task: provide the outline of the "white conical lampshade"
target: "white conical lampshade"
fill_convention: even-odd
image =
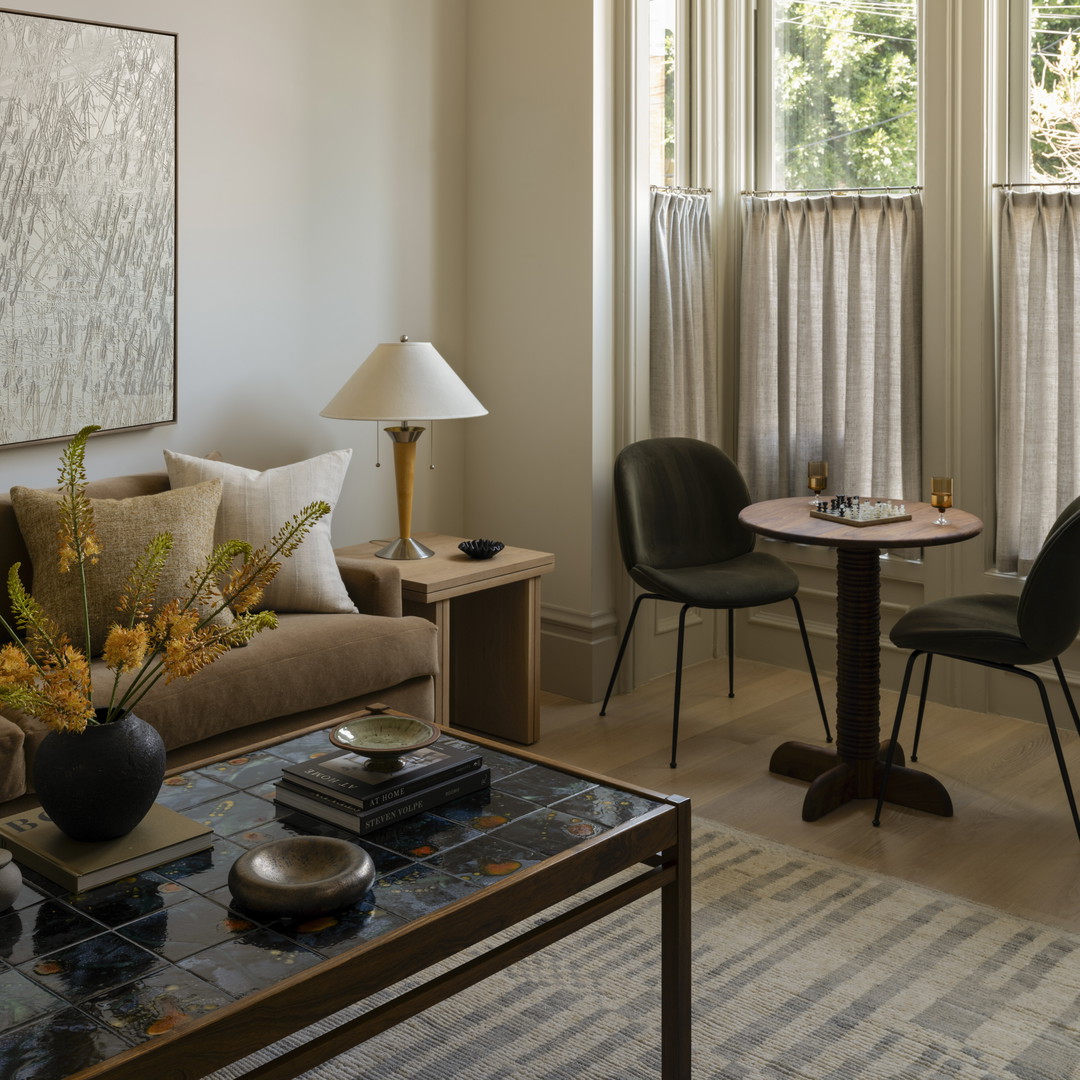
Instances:
[[[361,420],[441,420],[486,415],[487,411],[430,343],[405,340],[378,345],[321,412],[323,417]]]

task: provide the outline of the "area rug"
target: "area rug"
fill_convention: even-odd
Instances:
[[[1080,936],[905,882],[855,869],[698,818],[694,828],[694,1079],[705,1080],[1064,1080],[1080,1076]],[[632,1080],[659,1076],[659,901],[654,897],[640,902],[304,1075],[312,1080]],[[302,1034],[213,1075],[225,1080],[293,1045]]]

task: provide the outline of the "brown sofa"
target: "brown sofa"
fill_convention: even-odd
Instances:
[[[359,614],[280,613],[278,628],[260,633],[246,646],[232,650],[191,678],[159,683],[141,700],[135,712],[159,730],[169,751],[205,742],[216,747],[255,740],[260,734],[294,730],[379,700],[408,713],[434,719],[433,677],[437,671],[436,626],[421,617],[402,616],[399,569],[391,562],[338,558],[339,571]],[[30,766],[34,751],[47,730],[36,720],[14,711],[0,711],[0,803],[30,791]],[[30,561],[9,496],[0,494],[0,569],[5,587],[8,567],[21,562],[23,581],[30,581]],[[169,485],[165,472],[112,478],[89,483],[86,494],[92,498],[122,499],[165,491]],[[0,607],[8,617],[6,587],[0,588]]]

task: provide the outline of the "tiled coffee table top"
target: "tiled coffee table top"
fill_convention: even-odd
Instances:
[[[656,807],[656,802],[499,752],[482,750],[493,777],[490,791],[472,795],[360,838],[300,814],[278,819],[271,797],[283,765],[333,752],[323,731],[167,779],[159,801],[214,828],[214,849],[81,894],[70,894],[38,874],[24,870],[24,887],[13,908],[0,915],[0,1076],[57,1080],[163,1034],[185,1018],[197,1017],[315,965]],[[370,892],[352,908],[305,922],[283,919],[257,921],[232,906],[226,878],[232,862],[247,848],[302,831],[355,839],[371,854],[378,874]],[[473,746],[444,735],[446,745]]]

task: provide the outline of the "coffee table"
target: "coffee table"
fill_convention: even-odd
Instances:
[[[860,527],[812,517],[805,496],[752,503],[740,512],[740,521],[759,534],[792,542],[837,547],[837,733],[835,750],[797,742],[784,743],[773,753],[769,771],[811,782],[803,803],[802,819],[810,822],[855,799],[877,798],[884,771],[879,712],[880,670],[880,557],[882,549],[929,547],[959,542],[976,536],[983,527],[979,517],[955,508],[948,510],[948,525],[933,524],[940,511],[925,503],[906,503],[911,520]],[[951,798],[939,781],[925,773],[904,766],[904,754],[898,747],[887,791],[890,802],[951,817]]]
[[[690,802],[616,783],[484,740],[443,732],[447,741],[479,746],[492,772],[492,789],[359,839],[375,860],[377,880],[365,900],[332,917],[308,921],[256,919],[230,907],[227,869],[243,850],[295,831],[350,835],[303,816],[276,819],[271,790],[284,765],[329,751],[325,729],[255,746],[224,760],[198,762],[166,780],[160,800],[214,827],[214,850],[75,896],[30,871],[14,910],[0,917],[0,1076],[32,1076],[37,1080],[145,1080],[146,1076],[195,1079],[476,946],[483,946],[416,986],[245,1074],[252,1080],[286,1080],[656,890],[662,895],[660,994],[663,1077],[690,1077]],[[566,1037],[589,1039],[588,1030],[570,1031]],[[559,903],[559,914],[532,917]],[[487,940],[509,930],[497,945]]]

